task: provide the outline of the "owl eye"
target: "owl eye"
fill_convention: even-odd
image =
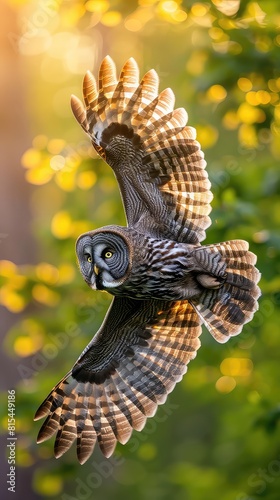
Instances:
[[[88,253],[86,253],[84,254],[87,261],[87,262],[92,263],[92,256]]]
[[[109,259],[113,256],[113,252],[109,250],[105,251],[103,255],[105,259]]]

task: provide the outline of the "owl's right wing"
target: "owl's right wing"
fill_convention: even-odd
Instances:
[[[42,442],[56,434],[55,449],[55,456],[59,457],[66,452],[77,438],[77,453],[80,463],[84,463],[92,454],[96,441],[105,456],[109,457],[113,452],[117,442],[125,444],[129,439],[134,428],[139,431],[144,427],[147,418],[154,415],[159,404],[163,404],[176,383],[180,381],[187,369],[187,363],[195,357],[200,344],[201,322],[197,314],[189,302],[139,301],[127,298],[115,298],[101,328],[84,351],[72,369],[54,388],[39,408],[35,416],[35,420],[47,417],[38,435],[38,442]]]
[[[205,239],[205,230],[211,223],[209,216],[212,196],[203,153],[196,139],[196,130],[187,125],[187,112],[182,108],[174,109],[174,95],[170,88],[158,93],[158,76],[154,70],[149,70],[139,84],[137,63],[131,58],[125,64],[118,80],[116,76],[114,62],[107,56],[103,61],[100,68],[98,89],[93,75],[89,72],[85,76],[83,89],[85,106],[73,95],[71,101],[73,113],[80,124],[89,136],[97,152],[113,169],[119,184],[124,204],[128,225],[141,231],[148,232],[156,237],[164,237],[178,241],[195,244]]]

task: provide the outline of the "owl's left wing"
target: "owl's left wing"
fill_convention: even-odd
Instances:
[[[147,418],[154,415],[159,404],[163,404],[176,383],[180,381],[187,369],[187,363],[196,356],[196,352],[200,346],[199,336],[201,332],[200,318],[188,302],[140,301],[127,298],[115,298],[102,326],[80,357],[72,369],[54,388],[39,408],[35,416],[35,420],[47,417],[38,435],[38,442],[42,442],[56,434],[55,454],[57,458],[66,452],[77,438],[77,453],[80,463],[84,463],[92,454],[96,441],[106,458],[111,456],[118,440],[124,445],[129,439],[134,428],[139,431],[144,427]]]
[[[131,58],[125,64],[118,80],[116,76],[114,62],[107,56],[103,61],[100,68],[98,89],[93,75],[89,72],[85,76],[83,89],[85,108],[78,98],[72,96],[71,104],[74,115],[91,139],[94,147],[99,154],[113,169],[119,184],[129,225],[141,231],[148,231],[156,237],[165,237],[183,242],[196,244],[205,238],[205,230],[211,223],[209,216],[212,196],[203,153],[196,139],[196,130],[187,125],[187,112],[182,108],[174,109],[174,95],[170,88],[158,93],[158,75],[153,69],[147,72],[139,84],[137,63]]]

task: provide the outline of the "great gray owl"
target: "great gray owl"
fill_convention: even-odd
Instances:
[[[205,230],[210,224],[210,204],[212,197],[203,154],[195,137],[195,130],[186,125],[187,115],[184,109],[174,109],[174,95],[169,88],[158,94],[158,77],[154,70],[148,71],[139,84],[137,63],[132,59],[128,59],[117,81],[114,64],[108,56],[101,64],[98,90],[91,72],[86,74],[83,87],[85,109],[77,97],[72,97],[72,107],[75,117],[89,136],[97,152],[112,168],[119,183],[128,222],[128,227],[110,226],[84,234],[77,240],[77,255],[81,272],[86,282],[92,289],[105,290],[115,296],[102,326],[81,355],[70,372],[56,385],[37,411],[35,419],[47,417],[39,433],[38,442],[46,440],[56,433],[55,456],[60,457],[77,438],[77,454],[81,464],[89,458],[97,441],[104,455],[108,458],[113,452],[117,442],[126,443],[129,439],[133,429],[142,430],[147,418],[152,416],[187,370],[187,363],[195,357],[200,344],[199,338],[202,322],[218,342],[224,342],[241,331],[243,324],[249,321],[258,307],[257,300],[260,294],[258,283],[260,275],[255,267],[256,257],[249,251],[247,242],[239,240],[203,246],[199,243],[205,238]]]

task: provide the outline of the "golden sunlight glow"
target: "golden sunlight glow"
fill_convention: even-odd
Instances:
[[[11,261],[5,260],[1,260],[0,263],[0,275],[4,277],[10,278],[15,276],[17,272],[17,266]]]
[[[2,260],[0,263],[0,276],[9,280],[1,286],[0,293],[0,303],[9,310],[14,313],[19,313],[25,308],[26,304],[26,299],[18,292],[23,288],[27,281],[26,276],[18,274],[18,270],[17,266],[13,263],[7,260]]]
[[[203,50],[198,50],[193,52],[187,62],[186,67],[187,71],[191,74],[196,75],[200,75],[204,70],[208,57],[207,52]]]
[[[32,142],[32,144],[35,150],[41,150],[46,148],[48,143],[48,137],[45,135],[42,134],[35,136]]]
[[[217,8],[220,12],[224,14],[224,15],[231,16],[235,15],[238,11],[240,6],[240,0],[212,0],[212,2]]]
[[[177,2],[172,0],[168,1],[168,0],[160,3],[160,8],[168,13],[173,13],[177,10],[178,6]]]
[[[101,23],[106,26],[109,27],[113,27],[119,24],[122,20],[122,16],[120,12],[118,11],[111,11],[107,12],[102,16]]]
[[[34,354],[42,347],[43,343],[42,341],[36,341],[36,339],[30,337],[25,335],[20,335],[15,339],[14,344],[14,350],[17,355],[21,357],[27,357],[33,354]]]
[[[21,159],[21,161],[22,165],[26,168],[32,168],[37,167],[40,163],[42,159],[41,153],[37,150],[32,148],[28,148],[30,149],[26,150]]]
[[[62,169],[65,165],[65,157],[61,155],[54,155],[50,160],[50,166],[53,170],[58,171]]]
[[[25,176],[27,181],[35,185],[42,185],[46,183],[51,179],[53,175],[53,171],[50,167],[48,159],[44,159],[40,165],[40,166],[27,170]]]
[[[244,92],[247,92],[251,90],[253,85],[250,79],[244,77],[240,77],[237,82],[238,87]]]
[[[227,130],[233,130],[237,128],[240,122],[240,120],[235,110],[228,110],[225,114],[223,118],[223,124]]]
[[[231,392],[236,386],[236,382],[234,378],[229,376],[221,376],[217,381],[215,385],[216,389],[218,392],[226,394]]]
[[[134,32],[140,31],[145,25],[145,24],[153,18],[154,14],[153,9],[149,8],[140,7],[137,9],[130,15],[125,18],[124,25],[127,30]]]
[[[65,140],[61,139],[53,138],[55,139],[51,139],[48,141],[47,148],[48,150],[51,155],[57,155],[62,151],[66,144]]]
[[[68,212],[66,211],[60,211],[55,214],[52,220],[51,224],[51,228],[52,232],[56,237],[60,239],[64,239],[70,237],[72,234],[72,226],[73,222]]]
[[[209,34],[214,41],[217,42],[227,41],[229,38],[229,37],[221,28],[215,27],[211,27],[209,30]]]
[[[66,264],[61,264],[58,269],[59,274],[59,278],[58,283],[60,285],[71,283],[75,276],[75,273],[76,269],[71,264],[65,263]]]
[[[84,190],[87,190],[93,187],[94,184],[96,183],[97,177],[94,171],[84,171],[77,175],[77,183],[78,187]]]
[[[57,268],[52,265],[48,263],[42,262],[36,266],[36,275],[40,281],[43,281],[48,284],[56,284],[59,278],[59,272]]]
[[[15,292],[13,288],[8,285],[5,285],[1,287],[0,292],[0,303],[13,313],[18,313],[22,311],[25,307],[26,305],[26,301],[22,296]]]
[[[90,11],[91,12],[96,12],[103,13],[107,11],[109,9],[110,5],[109,1],[107,0],[90,0],[86,2],[85,6],[86,10]]]
[[[256,131],[253,125],[245,124],[245,123],[240,126],[240,127],[238,131],[238,137],[241,144],[248,148],[256,148],[258,145],[258,139]]]
[[[235,376],[247,377],[251,375],[253,368],[253,364],[250,358],[225,358],[222,362],[220,366],[221,373],[226,376],[237,377]]]
[[[216,142],[218,139],[218,131],[214,126],[208,125],[203,126],[199,125],[197,126],[196,127],[198,140],[203,148],[209,148],[213,146]]]
[[[188,17],[187,12],[183,11],[185,10],[178,9],[174,13],[173,12],[171,16],[174,21],[179,23],[184,22],[187,18]]]
[[[75,187],[75,171],[72,170],[68,171],[61,170],[56,172],[55,180],[58,186],[63,190],[67,192],[69,192],[74,191]]]
[[[46,286],[41,284],[35,284],[32,290],[32,295],[36,301],[45,305],[50,306],[55,306],[59,303],[60,299],[60,295],[56,292],[55,292]]]
[[[202,17],[206,15],[209,9],[209,6],[201,3],[194,3],[196,4],[192,5],[191,10],[192,15],[196,17]]]
[[[207,92],[207,96],[209,100],[215,102],[219,102],[223,101],[226,97],[227,96],[227,92],[225,88],[222,85],[216,84],[209,88]]]
[[[259,108],[252,106],[246,102],[243,102],[239,107],[237,111],[238,119],[239,117],[240,121],[246,124],[261,123],[266,120],[266,116],[263,110]]]
[[[143,25],[142,21],[136,17],[130,16],[128,16],[125,20],[124,25],[127,30],[134,32],[140,31],[142,29]]]
[[[248,17],[253,19],[260,24],[263,24],[265,20],[266,14],[261,8],[258,2],[253,1],[248,3],[245,16],[246,14]]]
[[[265,90],[258,90],[256,93],[256,97],[258,104],[265,105],[269,104],[271,100],[271,96],[269,92]]]

